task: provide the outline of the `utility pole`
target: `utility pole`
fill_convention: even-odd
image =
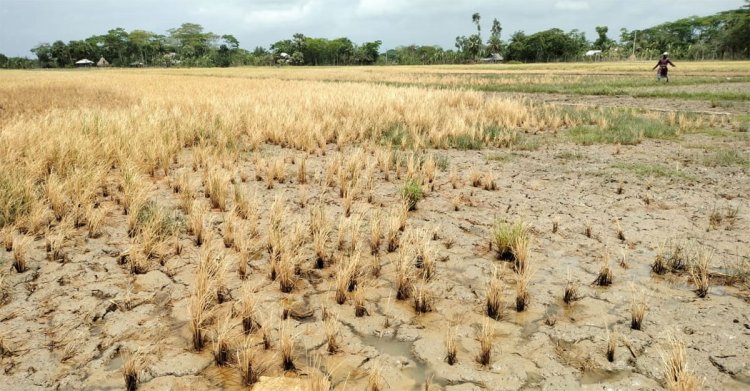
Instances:
[[[637,37],[637,31],[638,30],[634,31],[633,48],[633,55],[632,53],[634,60],[635,58],[635,53]]]

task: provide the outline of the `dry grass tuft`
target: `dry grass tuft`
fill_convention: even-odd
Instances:
[[[636,289],[634,285],[631,285],[632,295],[630,310],[631,312],[631,329],[636,330],[641,330],[644,317],[647,310],[646,299],[646,294],[645,290],[641,289],[639,293]]]
[[[413,288],[413,272],[410,266],[408,255],[401,252],[399,255],[398,261],[396,265],[396,276],[397,294],[396,296],[397,300],[406,300],[411,296]]]
[[[340,326],[338,320],[333,316],[329,316],[324,322],[325,333],[326,337],[326,342],[327,350],[329,354],[334,354],[340,351],[341,347],[339,342]]]
[[[291,255],[286,252],[283,252],[277,266],[277,279],[279,282],[280,291],[284,293],[290,293],[294,288],[296,284],[295,269],[296,262],[292,255]]]
[[[238,314],[240,318],[244,334],[247,335],[253,332],[257,329],[258,325],[255,319],[255,312],[256,302],[255,297],[256,291],[251,288],[247,285],[243,285],[241,296],[239,303],[239,309]]]
[[[607,344],[606,357],[609,362],[614,362],[616,348],[618,343],[618,336],[616,332],[611,332],[607,326]]]
[[[427,285],[427,281],[423,278],[420,283],[415,286],[414,291],[414,308],[418,315],[419,314],[427,313],[432,311],[432,307],[433,297],[432,293]]]
[[[664,379],[667,390],[674,391],[695,391],[702,388],[703,382],[698,379],[688,368],[686,348],[684,342],[680,341],[673,337],[669,337],[669,342],[671,346],[671,350],[666,356],[662,354],[662,358],[664,365]]]
[[[7,226],[0,229],[0,239],[7,253],[13,250],[14,234],[13,227]]]
[[[502,317],[504,308],[503,307],[502,297],[503,289],[502,281],[496,267],[493,272],[493,273],[487,285],[486,294],[486,315],[493,319],[498,320]]]
[[[210,308],[212,300],[211,293],[205,290],[202,292],[197,288],[191,297],[189,305],[190,321],[193,349],[200,352],[205,346],[205,339],[204,328],[206,320],[210,317]]]
[[[533,277],[534,271],[532,267],[525,267],[523,271],[517,274],[516,285],[516,297],[515,306],[517,312],[521,312],[525,310],[529,304],[530,300],[530,296],[528,290],[531,283],[531,278]]]
[[[602,257],[602,265],[600,269],[599,273],[597,277],[593,283],[600,286],[608,286],[612,284],[613,278],[612,270],[610,266],[610,260],[609,253],[605,251]]]
[[[10,302],[11,298],[11,294],[10,289],[7,283],[5,274],[0,273],[0,307]]]
[[[208,229],[207,230],[205,219],[205,210],[200,205],[198,201],[194,201],[191,207],[188,222],[188,233],[194,236],[196,245],[201,246],[205,241]]]
[[[375,256],[379,254],[380,250],[381,242],[381,225],[382,227],[381,219],[382,221],[381,215],[378,211],[374,211],[370,220],[370,243],[371,255]]]
[[[287,321],[282,323],[280,330],[279,351],[282,361],[282,369],[285,371],[293,371],[297,369],[294,362],[294,354],[295,338],[292,334],[292,327],[291,322]]]
[[[446,354],[445,361],[451,366],[457,363],[457,352],[456,331],[456,327],[452,326],[447,327],[445,343],[446,349]]]
[[[569,270],[566,285],[564,291],[563,298],[564,304],[569,304],[580,299],[579,292],[579,285],[577,281],[573,281]]]
[[[698,257],[694,264],[689,267],[690,274],[693,281],[696,286],[696,295],[701,298],[704,298],[708,296],[710,285],[709,267],[713,253],[702,249],[699,253]]]
[[[478,338],[480,345],[480,350],[479,354],[476,358],[477,362],[483,366],[489,366],[491,360],[492,354],[492,350],[494,335],[494,328],[490,320],[485,320],[482,325],[479,331]]]
[[[233,326],[232,321],[231,314],[226,314],[228,315],[220,320],[214,335],[213,344],[213,354],[216,365],[221,366],[228,365],[231,357],[230,352],[231,349],[230,344],[230,335]]]
[[[31,237],[25,236],[19,236],[14,239],[12,247],[13,249],[13,261],[12,266],[14,270],[18,273],[22,273],[28,270],[28,254],[29,248],[33,240]]]
[[[369,372],[366,388],[367,391],[382,391],[384,388],[383,384],[384,380],[382,373],[382,364],[379,360],[372,365]]]
[[[246,387],[251,387],[259,381],[261,376],[265,373],[265,367],[259,363],[248,341],[246,341],[243,347],[236,352],[236,364],[239,370],[242,385]]]
[[[353,301],[355,312],[355,317],[360,317],[369,316],[370,314],[366,306],[365,293],[367,284],[363,283],[359,283],[353,293]]]
[[[138,387],[139,377],[145,366],[146,362],[144,353],[138,350],[134,353],[130,353],[123,361],[122,371],[125,384],[125,389],[128,391],[135,391]]]

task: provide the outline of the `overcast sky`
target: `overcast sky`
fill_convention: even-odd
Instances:
[[[502,38],[506,41],[513,31],[521,30],[530,33],[554,27],[568,31],[575,28],[583,30],[590,41],[595,37],[594,26],[609,25],[610,38],[618,38],[620,28],[637,29],[692,15],[708,15],[719,11],[738,8],[744,4],[743,0],[423,0],[165,0],[158,1],[138,0],[0,0],[0,53],[13,56],[33,56],[28,50],[41,42],[67,41],[104,33],[111,28],[122,27],[127,30],[142,29],[162,34],[184,22],[199,23],[214,34],[235,34],[243,48],[251,49],[257,46],[265,46],[298,32],[311,36],[330,38],[345,36],[357,43],[381,39],[384,49],[411,44],[437,44],[451,50],[456,36],[472,34],[471,13],[480,12],[482,19],[482,30],[485,41],[493,18],[497,18],[503,26]]]

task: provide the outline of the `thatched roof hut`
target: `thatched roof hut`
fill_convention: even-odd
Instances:
[[[97,61],[97,66],[100,67],[106,67],[110,66],[110,63],[103,57],[102,56],[98,62]]]

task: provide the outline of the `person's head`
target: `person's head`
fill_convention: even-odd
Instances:
[[[668,54],[669,53],[665,52],[662,54],[662,58],[665,59],[668,57]]]

